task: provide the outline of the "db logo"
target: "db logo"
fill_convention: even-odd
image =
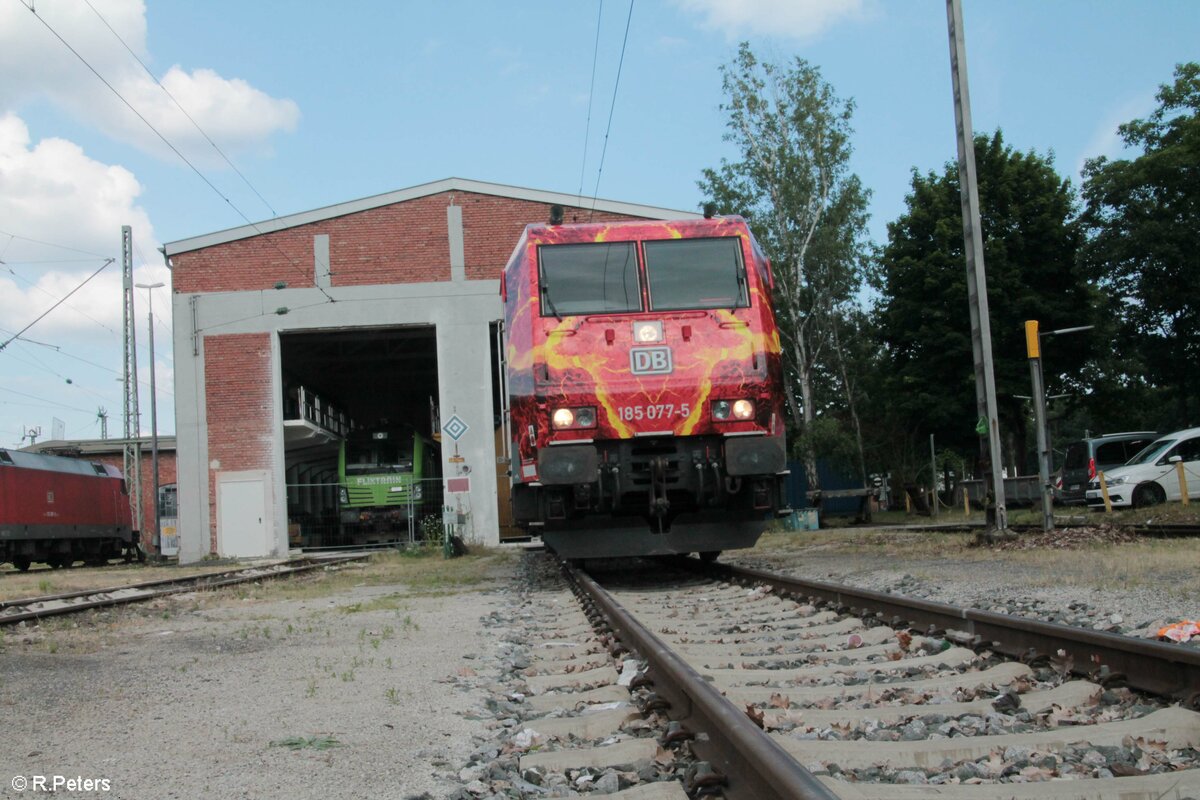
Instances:
[[[630,351],[631,369],[632,374],[667,374],[673,371],[670,347],[657,347],[655,348],[638,348]]]

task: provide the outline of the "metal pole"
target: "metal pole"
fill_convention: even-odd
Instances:
[[[1007,532],[1007,516],[1002,468],[997,405],[991,346],[990,327],[973,137],[968,86],[965,44],[960,0],[947,0],[947,13],[959,161],[959,177],[963,222],[968,292],[975,371],[981,453],[988,462],[988,483],[994,506],[988,509],[987,530],[989,535]]]
[[[160,486],[156,402],[155,336],[153,330],[152,293],[148,293],[149,323],[149,348],[151,373],[150,377],[151,399],[152,447],[153,500],[154,506],[154,530],[152,542],[157,552],[161,557],[162,549],[160,534],[160,507],[159,498]]]
[[[163,282],[153,284],[136,284],[137,287],[147,289],[148,305],[149,348],[151,375],[150,373],[152,444],[153,511],[154,527],[151,542],[155,549],[156,555],[161,558],[162,552],[160,521],[160,504],[159,500],[160,484],[156,402],[156,377],[154,320],[152,306],[153,289],[163,287]]]
[[[937,478],[936,461],[935,438],[931,432],[929,439],[930,443],[931,463],[931,487],[932,515],[935,519],[939,514],[939,504],[937,490]]]
[[[137,372],[136,333],[132,271],[132,237],[131,226],[122,226],[123,314],[124,336],[124,428],[123,463],[124,475],[129,493],[132,522],[139,535],[143,535],[143,502],[141,486],[141,457],[139,391]]]
[[[1047,532],[1054,529],[1050,479],[1048,460],[1048,440],[1046,426],[1046,403],[1040,355],[1029,359],[1032,385],[1032,402],[1034,410],[1037,439],[1039,482],[1041,493],[1042,515],[1042,529]]]

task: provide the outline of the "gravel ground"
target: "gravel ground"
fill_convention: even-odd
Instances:
[[[1190,539],[1171,542],[1138,542],[1104,531],[1085,534],[1061,533],[1044,538],[1026,536],[1016,542],[990,548],[971,548],[971,534],[917,533],[865,527],[839,531],[766,535],[754,550],[729,551],[721,561],[810,579],[845,583],[869,589],[1134,636],[1153,637],[1164,624],[1200,619],[1200,579],[1197,571],[1200,543]],[[1200,646],[1200,636],[1188,644]]]
[[[266,797],[310,798],[397,797],[406,800],[476,796],[494,781],[535,794],[570,795],[580,776],[568,776],[567,785],[530,787],[516,768],[512,738],[525,715],[514,691],[527,664],[529,604],[542,578],[519,568],[516,556],[487,554],[453,561],[403,559],[249,589],[197,594],[8,629],[0,635],[0,796],[14,796],[13,776],[108,779],[108,792],[69,792],[68,796],[119,798]],[[1162,622],[1200,618],[1200,583],[1195,578],[1195,544],[1152,557],[1117,555],[1119,574],[1096,565],[1137,544],[1103,543],[1065,554],[1052,542],[1043,553],[1018,547],[975,552],[941,534],[932,548],[927,535],[858,530],[848,532],[771,535],[753,550],[727,553],[722,560],[809,577],[1136,635],[1151,635]],[[626,786],[635,775],[593,775],[593,793],[601,779]],[[665,778],[649,772],[637,780]]]
[[[110,798],[281,797],[293,798],[442,797],[457,789],[456,773],[480,740],[493,738],[486,726],[487,673],[495,643],[482,620],[507,592],[512,558],[498,558],[486,578],[469,586],[417,591],[365,569],[357,586],[352,571],[333,592],[295,587],[262,590],[263,596],[237,600],[237,592],[179,596],[149,604],[6,630],[0,645],[0,709],[4,746],[0,750],[0,796],[14,796],[12,777],[54,776],[108,779],[109,791],[68,795]]]

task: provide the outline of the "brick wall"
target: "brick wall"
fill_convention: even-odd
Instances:
[[[455,203],[463,207],[466,276],[468,280],[499,279],[525,226],[530,223],[546,223],[549,219],[549,205],[547,204],[496,196],[465,193],[457,193]],[[587,208],[565,207],[564,222],[604,222],[636,218],[602,212],[590,213]]]
[[[143,518],[143,526],[141,534],[142,547],[148,553],[156,552],[151,543],[153,536],[155,514],[152,451],[150,443],[143,444],[141,464],[141,499]],[[159,450],[159,478],[161,486],[176,483],[176,452]],[[96,461],[113,466],[123,471],[123,453],[89,456],[79,456],[82,460]]]
[[[182,293],[269,290],[282,280],[293,288],[314,286],[313,236],[328,234],[333,287],[450,280],[446,209],[452,201],[463,208],[466,271],[467,279],[497,279],[526,223],[546,222],[549,217],[549,204],[460,191],[441,193],[172,256],[174,290]],[[591,213],[585,208],[566,208],[566,222],[587,221]],[[631,217],[595,212],[593,222],[626,219]]]
[[[209,472],[210,552],[217,553],[216,475],[220,472],[273,469],[272,450],[274,442],[272,378],[270,333],[206,336],[204,349]]]

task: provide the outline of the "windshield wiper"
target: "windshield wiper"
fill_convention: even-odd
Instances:
[[[545,302],[545,306],[555,318],[561,321],[562,315],[558,312],[550,295],[548,285],[543,282],[540,285],[540,291]]]

